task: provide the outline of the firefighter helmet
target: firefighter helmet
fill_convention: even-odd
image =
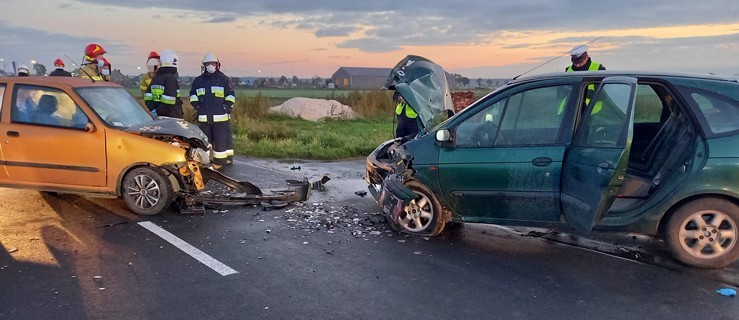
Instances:
[[[63,60],[59,58],[58,58],[54,61],[54,65],[55,67],[59,67],[61,68],[65,67]]]
[[[104,49],[99,45],[94,43],[92,44],[87,45],[84,51],[85,56],[92,60],[96,59],[97,57],[106,53],[105,49]]]
[[[215,62],[216,64],[216,70],[220,70],[221,65],[219,60],[215,54],[210,52],[204,55],[202,61],[203,66],[205,66],[206,63],[211,62]]]
[[[164,50],[162,54],[161,53],[160,62],[162,67],[175,67],[175,69],[178,65],[178,57],[176,53],[174,51],[170,50]]]
[[[147,60],[152,59],[160,59],[160,55],[155,51],[151,51],[147,59]]]

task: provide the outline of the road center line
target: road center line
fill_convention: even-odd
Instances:
[[[155,234],[176,247],[223,276],[239,273],[235,270],[217,260],[195,247],[153,223],[148,221],[138,222],[139,225]]]

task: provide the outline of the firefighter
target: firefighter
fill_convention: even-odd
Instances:
[[[101,75],[104,81],[110,82],[111,80],[111,71],[112,67],[110,62],[105,58],[103,56],[103,65],[101,68]]]
[[[568,66],[564,72],[583,71],[590,71],[607,70],[602,64],[592,61],[587,52],[589,46],[585,45],[579,45],[581,46],[576,46],[572,49],[570,51],[572,65]],[[587,107],[595,93],[595,84],[591,84],[587,87],[588,89],[584,103]],[[593,109],[592,114],[598,113],[602,108],[602,103],[598,102]],[[559,107],[558,114],[562,114],[565,105],[563,100]]]
[[[398,119],[398,125],[396,129],[395,138],[405,137],[411,135],[415,136],[418,133],[417,114],[407,103],[400,93],[396,91],[393,96],[396,106],[395,113]]]
[[[143,73],[140,77],[139,89],[140,89],[142,96],[144,96],[150,84],[152,79],[160,65],[160,57],[158,53],[154,51],[151,51],[148,57],[146,62],[147,72]]]
[[[20,65],[18,68],[18,72],[17,76],[20,77],[26,77],[30,75],[30,71],[28,67],[25,65]]]
[[[156,72],[144,96],[144,101],[149,110],[156,116],[162,116],[183,119],[182,101],[179,97],[179,88],[177,68],[179,63],[177,54],[171,50],[164,50],[160,59],[161,65]]]
[[[56,76],[71,77],[71,73],[64,70],[65,65],[62,59],[58,58],[54,61],[54,66],[57,68],[48,75],[52,76]]]
[[[197,113],[200,127],[212,143],[215,167],[219,168],[223,165],[232,163],[233,150],[230,121],[232,108],[235,102],[235,93],[229,78],[220,71],[220,62],[213,53],[206,53],[202,60],[203,73],[193,80],[190,92],[190,101]]]
[[[90,79],[94,81],[102,81],[103,79],[100,71],[104,63],[103,56],[106,52],[100,45],[92,43],[85,47],[82,66],[80,69],[78,76],[83,79]]]

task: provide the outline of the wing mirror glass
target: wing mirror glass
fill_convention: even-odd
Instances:
[[[441,129],[436,132],[436,141],[439,142],[450,142],[451,140],[451,134],[449,130],[447,129]]]

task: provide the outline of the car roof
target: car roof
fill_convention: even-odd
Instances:
[[[663,78],[670,77],[676,77],[693,79],[698,80],[713,80],[733,82],[737,82],[737,78],[701,74],[697,74],[670,72],[635,71],[620,71],[600,70],[598,71],[587,71],[565,72],[548,73],[523,77],[511,81],[510,84],[520,83],[534,81],[547,80],[560,78],[577,77],[584,77],[582,76],[595,77],[622,76],[645,77]]]
[[[0,77],[0,83],[4,83],[8,84],[12,83],[44,86],[61,87],[65,86],[73,88],[97,86],[119,86],[118,84],[104,81],[93,81],[89,79],[83,79],[75,77],[63,77],[41,76],[30,76],[26,77]]]

